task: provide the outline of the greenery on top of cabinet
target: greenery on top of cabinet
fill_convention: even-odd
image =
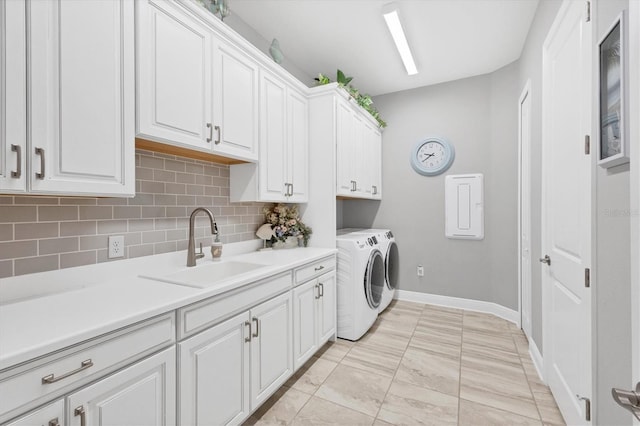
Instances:
[[[339,68],[337,71],[336,81],[340,86],[345,88],[352,98],[353,97],[359,105],[363,108],[377,121],[380,128],[384,128],[388,125],[380,116],[380,115],[376,108],[372,106],[373,101],[370,95],[366,94],[361,94],[358,89],[351,85],[350,83],[354,77],[347,77]],[[319,86],[331,83],[331,79],[320,72],[315,80]]]

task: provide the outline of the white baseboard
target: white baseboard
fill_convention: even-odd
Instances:
[[[543,366],[543,358],[535,342],[531,339],[529,339],[529,354],[532,360],[537,372],[540,379],[546,384],[546,381],[543,372],[544,371]]]
[[[418,292],[403,290],[396,290],[394,298],[399,300],[436,305],[440,306],[460,309],[492,314],[518,325],[519,323],[519,313],[513,310],[492,302],[481,301]]]

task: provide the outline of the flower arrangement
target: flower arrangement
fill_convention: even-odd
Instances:
[[[360,93],[359,90],[352,86],[350,83],[354,77],[348,77],[339,68],[337,71],[337,83],[346,90],[355,101],[373,117],[377,121],[380,128],[384,128],[388,125],[380,116],[380,114],[373,105],[373,101],[370,95]],[[315,79],[318,85],[323,85],[331,83],[331,79],[327,76],[321,73]]]
[[[287,206],[283,204],[277,204],[271,208],[265,207],[263,211],[267,223],[271,225],[274,235],[271,239],[272,243],[279,241],[283,242],[289,237],[295,237],[303,240],[305,248],[312,233],[312,229],[303,223],[300,219],[297,205]]]

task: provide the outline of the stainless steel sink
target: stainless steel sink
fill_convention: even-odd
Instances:
[[[159,276],[148,274],[141,275],[141,277],[169,283],[198,288],[207,288],[228,280],[267,266],[267,265],[246,262],[230,261],[216,263],[201,264],[197,266],[184,269],[175,273]]]

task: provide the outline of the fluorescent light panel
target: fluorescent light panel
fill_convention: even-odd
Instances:
[[[418,73],[413,57],[400,21],[398,11],[395,5],[387,5],[383,10],[383,16],[387,25],[406,69],[408,75],[413,75]]]

